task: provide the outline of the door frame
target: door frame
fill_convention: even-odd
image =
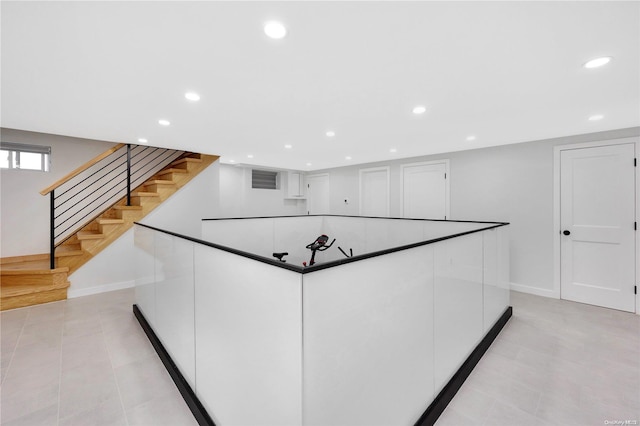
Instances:
[[[445,214],[447,219],[451,219],[450,212],[450,159],[443,159],[441,160],[437,160],[431,161],[402,164],[400,172],[400,216],[404,218],[404,171],[406,167],[410,167],[428,165],[439,164],[444,163],[446,176],[445,183]]]
[[[325,214],[330,214],[331,212],[331,189],[329,173],[321,173],[317,174],[305,175],[303,183],[310,184],[309,179],[312,178],[323,177],[327,177],[328,183],[328,191],[329,212]],[[308,211],[307,215],[309,215],[309,209],[310,201],[309,192],[307,189],[306,193],[305,191],[306,195],[307,211]]]
[[[359,169],[359,215],[362,216],[363,200],[363,175],[364,173],[380,171],[386,171],[387,179],[387,188],[386,211],[386,217],[390,217],[390,190],[391,192],[390,183],[390,166],[381,166],[383,167],[378,167]]]
[[[601,147],[626,144],[634,144],[635,148],[635,157],[638,158],[640,147],[640,139],[637,137],[632,137],[603,141],[587,142],[583,143],[560,145],[554,146],[553,183],[553,270],[554,280],[552,293],[554,298],[561,299],[561,240],[560,236],[561,228],[560,205],[561,205],[560,182],[560,176],[561,152],[567,150]],[[636,285],[640,287],[638,280],[640,276],[640,263],[637,255],[640,254],[640,229],[635,232],[635,247],[636,251],[635,278]],[[640,188],[640,173],[638,173],[638,166],[635,169],[635,221],[638,222],[638,213],[640,210],[640,198],[637,193]],[[636,294],[635,309],[635,313],[640,315],[640,291]]]

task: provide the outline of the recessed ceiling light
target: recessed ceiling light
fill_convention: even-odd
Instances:
[[[601,120],[604,116],[600,114],[595,114],[597,115],[593,115],[588,118],[589,121],[596,121]]]
[[[467,141],[472,141],[476,139],[476,136],[475,135],[471,135],[466,138]]]
[[[397,151],[397,149],[396,148],[392,148],[388,151],[391,153],[396,153]]]
[[[157,122],[161,125],[164,126],[169,126],[170,124],[169,120],[161,119]]]
[[[281,39],[285,37],[287,33],[285,26],[281,23],[276,21],[269,21],[264,26],[264,31],[267,36],[274,39]]]
[[[247,155],[247,157],[251,159],[252,158],[253,158],[255,157],[251,154]]]
[[[595,68],[600,67],[607,64],[611,61],[612,57],[601,57],[593,59],[587,62],[583,65],[586,68]]]
[[[284,145],[284,148],[289,149],[293,148],[292,147],[292,145],[288,144]]]
[[[351,156],[347,156],[346,155],[345,160],[350,160],[353,158]]]
[[[327,137],[333,137],[335,136],[335,132],[333,131],[327,131],[326,134]]]
[[[235,163],[235,160],[229,160],[229,163]]]
[[[184,94],[185,98],[191,101],[198,101],[200,100],[200,96],[197,93],[193,92],[188,92]]]
[[[144,138],[138,138],[138,142],[141,143],[148,143],[148,140]]]
[[[306,166],[312,166],[312,163],[306,163]]]
[[[422,105],[417,105],[419,106],[415,106],[412,111],[413,111],[414,114],[419,115],[425,113],[427,109],[426,108],[426,107]]]

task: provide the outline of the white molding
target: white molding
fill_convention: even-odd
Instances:
[[[556,298],[561,298],[560,243],[560,155],[562,151],[568,150],[588,148],[634,143],[636,159],[640,153],[640,141],[638,137],[629,137],[604,141],[600,141],[572,144],[567,144],[554,146],[553,183],[553,233],[554,237],[553,244],[553,293],[558,295]],[[636,285],[640,286],[640,263],[637,258],[640,253],[640,229],[636,234]],[[637,166],[635,171],[636,183],[636,200],[635,219],[638,223],[638,215],[640,211],[640,198],[637,193],[640,188],[640,174]],[[640,315],[640,291],[636,296],[635,310],[636,314]]]
[[[390,183],[390,166],[384,166],[380,167],[375,167],[369,168],[359,169],[359,214],[362,215],[362,211],[363,195],[362,186],[363,180],[362,178],[364,173],[379,171],[386,171],[387,183],[387,188],[386,217],[390,216],[390,190],[391,192]]]
[[[119,282],[101,285],[87,288],[75,289],[71,286],[68,291],[67,298],[69,299],[103,293],[118,290],[124,289],[131,288],[135,286],[135,280],[131,280],[129,281]]]
[[[428,161],[408,163],[400,165],[400,216],[404,218],[404,169],[407,167],[438,164],[445,163],[445,172],[447,176],[445,183],[445,214],[447,219],[451,219],[450,208],[450,179],[451,175],[450,170],[450,159],[442,159],[440,160]]]
[[[559,295],[552,289],[548,289],[532,286],[514,283],[510,283],[510,290],[535,295],[555,299],[559,299]]]

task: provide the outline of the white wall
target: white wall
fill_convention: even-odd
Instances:
[[[91,140],[1,128],[0,133],[2,141],[47,146],[51,146],[51,167],[49,172],[3,169],[0,173],[0,257],[5,257],[49,253],[49,196],[42,196],[39,192],[89,160],[115,145],[109,142]]]
[[[218,160],[193,179],[170,198],[159,206],[139,222],[155,227],[196,238],[201,238],[202,226],[201,222],[203,218],[215,217],[219,208],[219,178],[220,164]]]
[[[215,162],[140,221],[145,224],[184,235],[200,238],[201,234],[201,219],[205,217],[213,217],[218,205],[218,182],[219,163]],[[133,230],[129,230],[108,247],[98,254],[69,277],[71,284],[68,294],[70,298],[128,287],[132,287],[135,283],[134,247]]]
[[[313,173],[329,173],[331,190],[330,214],[357,215],[359,203],[358,182],[359,169],[382,166],[390,166],[390,216],[400,216],[400,188],[401,165],[418,161],[450,159],[451,220],[503,221],[510,222],[510,267],[512,288],[551,297],[554,289],[553,256],[553,147],[559,145],[595,141],[605,141],[640,135],[640,127],[633,128],[488,148],[472,150],[318,171]],[[345,198],[349,200],[348,204],[343,203]]]
[[[294,215],[306,214],[306,200],[285,199],[286,189],[286,175],[281,175],[281,188],[276,190],[256,189],[251,189],[251,168],[220,164],[220,208],[214,217],[238,217]]]

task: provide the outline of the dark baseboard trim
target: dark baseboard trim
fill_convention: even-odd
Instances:
[[[150,341],[177,387],[184,400],[200,426],[215,426],[215,424],[173,361],[138,307],[135,303],[133,306],[133,312]]]
[[[447,384],[437,396],[414,426],[432,426],[434,424],[461,387],[476,365],[478,363],[512,315],[512,308],[510,305],[500,317],[450,380]]]
[[[512,316],[512,308],[510,305],[469,356],[443,389],[429,406],[414,426],[432,426],[448,405],[469,375],[505,325]],[[173,361],[138,307],[134,303],[133,312],[159,356],[188,406],[200,426],[215,426],[215,424]]]

